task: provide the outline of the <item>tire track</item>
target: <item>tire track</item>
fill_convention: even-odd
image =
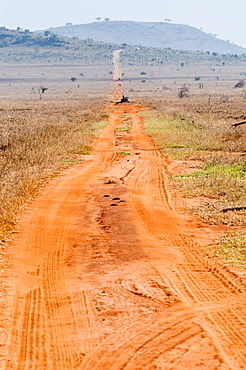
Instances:
[[[186,369],[233,370],[246,367],[245,338],[246,310],[244,306],[245,298],[245,281],[227,268],[222,268],[203,256],[197,243],[186,231],[182,221],[172,208],[172,201],[166,183],[168,177],[167,162],[144,132],[138,113],[141,107],[130,104],[113,107],[109,125],[96,142],[92,158],[86,163],[68,171],[65,175],[53,181],[44,193],[32,204],[32,210],[24,216],[22,230],[13,243],[11,260],[13,267],[9,274],[13,299],[9,295],[9,307],[13,304],[11,330],[8,338],[5,370],[34,370],[51,369],[64,370],[79,369],[83,370],[106,369],[118,370],[153,369],[182,370]]]
[[[194,244],[191,239],[185,235],[180,233],[180,229],[169,202],[169,198],[166,192],[165,180],[168,175],[162,165],[162,160],[156,153],[152,144],[144,137],[142,141],[148,148],[152,146],[153,150],[144,155],[148,158],[132,171],[126,182],[133,189],[132,196],[134,204],[139,215],[154,237],[177,249],[181,252],[185,259],[184,263],[179,263],[174,266],[167,268],[159,267],[159,274],[167,277],[173,289],[188,306],[197,303],[214,302],[225,299],[229,295],[232,297],[239,295],[245,290],[245,284],[238,284],[238,282],[230,272],[214,265],[213,262],[206,260],[202,254],[198,252],[199,246]],[[229,362],[238,359],[231,368],[244,367],[245,363],[244,336],[239,334],[242,330],[242,325],[245,326],[245,321],[242,319],[239,325],[236,314],[235,316],[225,310],[224,314],[216,312],[211,320],[218,329],[222,335],[218,334],[217,339],[228,353]],[[156,193],[151,192],[151,187],[154,182],[156,185]],[[222,340],[223,336],[229,340],[229,345]],[[141,129],[138,129],[138,135],[141,135]],[[231,356],[230,352],[234,352],[234,356]],[[159,210],[154,209],[156,205]]]

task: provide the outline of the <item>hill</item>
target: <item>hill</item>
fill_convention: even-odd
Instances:
[[[55,47],[64,46],[66,42],[64,38],[57,36],[59,35],[52,34],[48,31],[44,34],[39,33],[31,32],[27,29],[24,30],[19,27],[15,30],[9,29],[5,27],[0,27],[0,48],[9,46],[13,45],[38,46],[50,46]]]
[[[246,48],[241,47],[229,42],[216,38],[213,34],[208,34],[194,27],[186,25],[163,22],[145,22],[123,21],[104,21],[87,24],[70,25],[48,29],[49,31],[60,36],[77,37],[81,39],[86,39],[88,38],[108,43],[120,44],[139,45],[148,47],[165,48],[171,48],[177,50],[203,51],[216,52],[224,54],[246,54]]]
[[[113,54],[114,50],[121,49],[120,59],[123,65],[141,65],[158,66],[175,64],[180,66],[195,64],[212,66],[237,65],[245,64],[246,54],[223,54],[208,51],[204,52],[199,51],[177,50],[169,48],[163,48],[127,45],[126,43],[119,45],[111,43],[106,43],[89,38],[82,40],[77,37],[60,36],[50,31],[44,31],[44,33],[32,32],[20,29],[14,30],[8,29],[4,27],[0,27],[0,63],[5,63],[9,64],[14,63],[55,63],[67,65],[69,63],[81,65],[108,65],[112,64]]]

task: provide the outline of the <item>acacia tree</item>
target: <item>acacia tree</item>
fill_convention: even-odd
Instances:
[[[110,18],[104,18],[105,21],[108,22],[110,21]]]
[[[94,18],[99,22],[101,21],[101,17],[96,17],[98,18]]]

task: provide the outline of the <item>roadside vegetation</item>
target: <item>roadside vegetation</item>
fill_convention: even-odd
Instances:
[[[233,232],[229,232],[217,239],[213,245],[206,247],[206,254],[210,257],[223,259],[227,263],[234,266],[246,269],[246,228],[242,228]]]
[[[83,156],[89,153],[93,139],[107,123],[107,117],[104,112],[104,102],[100,100],[90,99],[83,102],[79,101],[41,101],[26,103],[20,102],[13,103],[1,101],[0,106],[1,116],[0,135],[0,236],[2,241],[17,222],[19,213],[26,201],[36,194],[40,186],[49,178],[70,165],[83,161]]]
[[[190,170],[173,176],[169,181],[186,197],[199,197],[204,200],[200,205],[190,208],[191,212],[209,223],[244,226],[246,222],[245,162],[246,144],[246,124],[233,128],[233,124],[246,120],[245,107],[246,100],[245,83],[245,55],[181,51],[123,44],[119,45],[54,35],[49,30],[43,34],[21,29],[11,30],[0,27],[0,68],[2,73],[0,111],[1,115],[0,130],[0,242],[14,226],[20,211],[26,201],[36,194],[43,181],[90,153],[93,138],[105,123],[103,97],[108,101],[107,85],[111,89],[113,54],[114,50],[122,49],[120,56],[123,72],[121,77],[126,92],[130,99],[138,101],[151,108],[144,113],[146,129],[166,155],[180,161],[199,161],[197,165],[190,164]],[[121,127],[116,130],[129,131],[131,127]],[[132,124],[126,115],[125,124]],[[119,154],[128,155],[127,151]]]
[[[189,207],[189,211],[204,221],[210,224],[222,224],[240,228],[246,225],[246,124],[233,128],[233,124],[246,120],[245,109],[245,99],[238,96],[224,103],[220,97],[214,98],[210,101],[206,98],[192,98],[163,100],[159,99],[153,101],[146,99],[146,105],[152,108],[143,112],[145,119],[145,129],[165,154],[173,159],[185,164],[183,172],[170,177],[170,181],[183,197],[190,198],[197,197],[200,201],[200,205]],[[233,261],[234,264],[246,265],[246,229],[240,229],[222,237],[208,252],[210,256],[223,258],[228,261]]]

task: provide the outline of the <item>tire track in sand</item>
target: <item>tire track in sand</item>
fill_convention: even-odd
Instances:
[[[1,351],[5,370],[64,369],[110,369],[114,370],[147,369],[208,369],[230,370],[245,368],[246,356],[245,335],[245,283],[238,275],[228,269],[217,266],[201,254],[197,240],[191,237],[172,207],[171,197],[167,189],[168,166],[166,161],[143,131],[142,122],[138,114],[141,107],[130,104],[111,108],[110,125],[103,131],[95,145],[93,155],[87,162],[72,169],[50,183],[44,193],[35,200],[21,222],[21,231],[10,247],[10,266],[6,276],[11,287],[8,310],[5,314],[12,317],[7,343]]]

